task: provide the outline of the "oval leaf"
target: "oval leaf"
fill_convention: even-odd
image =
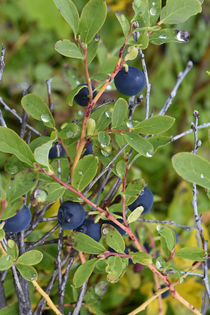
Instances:
[[[29,115],[35,119],[43,122],[43,124],[54,129],[55,125],[54,119],[51,113],[47,104],[38,96],[34,94],[27,94],[22,98],[21,103],[24,109]]]
[[[72,180],[72,185],[77,189],[80,191],[82,191],[92,180],[95,176],[97,171],[98,165],[98,158],[92,155],[88,155],[88,156],[83,157],[77,164],[75,168]]]
[[[90,260],[85,262],[84,264],[80,265],[78,269],[76,271],[73,278],[73,283],[76,288],[77,288],[81,287],[84,282],[89,278],[93,271],[98,260],[97,258],[94,258]]]
[[[163,23],[168,24],[179,24],[184,23],[187,19],[196,14],[201,12],[202,11],[201,2],[198,0],[175,0],[177,1],[172,0],[168,0],[166,6],[162,8],[160,16],[160,20],[159,24]]]
[[[175,247],[176,241],[175,235],[174,231],[166,226],[162,226],[158,225],[157,228],[157,230],[162,237],[164,238],[166,243],[169,250],[170,251]]]
[[[168,116],[154,116],[150,118],[143,121],[142,121],[136,125],[135,124],[134,130],[135,128],[138,132],[146,135],[147,134],[151,135],[152,134],[158,134],[162,133],[166,131],[174,124],[175,120],[175,118]]]
[[[9,256],[10,256],[12,260],[16,260],[19,254],[19,250],[17,245],[13,240],[9,239],[7,243],[7,252]]]
[[[148,265],[152,263],[152,257],[146,253],[142,252],[138,252],[134,253],[130,253],[133,255],[132,260],[134,264],[139,263],[143,265]]]
[[[64,39],[65,40],[60,40],[56,42],[55,46],[55,50],[58,52],[62,55],[68,57],[80,59],[83,59],[84,57],[81,51],[78,46],[74,43],[73,44],[70,40]]]
[[[106,250],[103,245],[97,242],[87,235],[79,232],[80,233],[75,233],[73,236],[73,242],[72,247],[78,250],[88,254],[100,254],[104,252]]]
[[[4,255],[6,256],[1,256],[0,259],[0,271],[3,271],[9,269],[11,266],[12,268],[13,262],[13,261],[9,255]]]
[[[49,152],[51,148],[54,141],[55,140],[51,140],[47,142],[36,148],[34,152],[34,156],[36,161],[40,164],[45,166],[49,168]]]
[[[103,0],[90,0],[84,7],[82,11],[81,18],[80,16],[79,30],[81,38],[81,41],[87,44],[91,42],[96,34],[101,28],[105,21],[107,12],[106,6],[106,2]]]
[[[79,21],[79,15],[76,7],[72,0],[54,0],[54,2],[58,9],[61,14],[66,21],[71,27],[75,35],[77,35],[78,31]]]
[[[179,257],[191,260],[198,261],[202,261],[206,259],[207,259],[208,255],[203,249],[196,247],[186,247],[176,251],[175,254],[176,257]]]
[[[188,181],[192,183],[195,183],[199,185],[208,189],[210,189],[210,163],[204,159],[194,154],[186,152],[182,152],[184,153],[179,153],[173,156],[172,161],[173,166],[176,172],[183,178]]]
[[[27,144],[12,130],[8,128],[4,127],[0,127],[0,151],[3,152],[13,154],[20,160],[30,166],[33,166],[34,159],[33,154],[31,150]]]
[[[129,133],[123,133],[123,136],[129,145],[135,150],[142,155],[148,157],[152,157],[153,153],[153,147],[151,143],[150,143],[145,139],[136,133],[135,132],[131,132]]]
[[[112,115],[112,126],[113,128],[117,128],[117,127],[121,126],[124,120],[127,119],[128,115],[128,103],[123,98],[119,98],[115,103],[114,108]]]
[[[26,252],[19,257],[17,261],[19,265],[20,264],[29,266],[31,265],[35,265],[39,263],[42,259],[43,258],[43,254],[40,251],[36,250],[29,250],[31,251]]]
[[[131,213],[128,217],[127,221],[129,224],[133,222],[137,221],[137,220],[141,215],[144,210],[145,209],[141,206],[139,207],[138,207],[133,211]]]
[[[123,273],[123,266],[121,257],[117,256],[111,256],[107,259],[107,263],[106,272],[108,273],[107,276],[107,280],[112,283],[114,283],[118,282],[120,278]]]
[[[20,264],[17,264],[16,266],[22,277],[28,281],[32,281],[37,279],[37,275],[38,276],[36,271],[34,267]]]
[[[123,238],[120,233],[119,233],[115,227],[109,224],[103,224],[102,227],[102,235],[104,240],[107,244],[109,247],[113,248],[116,252],[123,253],[124,253],[125,249],[125,243]]]

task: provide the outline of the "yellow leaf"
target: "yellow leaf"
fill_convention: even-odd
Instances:
[[[56,216],[59,208],[60,206],[60,202],[58,199],[56,202],[52,204],[48,210],[46,212],[45,217],[49,217]]]

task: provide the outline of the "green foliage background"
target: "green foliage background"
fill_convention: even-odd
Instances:
[[[0,88],[0,94],[7,103],[18,112],[21,111],[20,102],[23,90],[31,84],[31,91],[47,100],[46,80],[52,77],[53,102],[55,106],[55,122],[59,125],[67,121],[71,122],[72,117],[81,118],[81,110],[80,106],[69,107],[66,100],[69,92],[79,84],[85,81],[83,64],[80,60],[64,58],[56,52],[54,48],[55,43],[62,38],[70,38],[74,35],[69,31],[69,27],[59,14],[52,0],[0,0],[0,42],[6,45],[5,68],[3,79]],[[189,43],[171,43],[159,46],[151,44],[145,52],[145,56],[149,77],[152,87],[150,102],[152,108],[157,112],[162,108],[176,81],[178,73],[184,69],[188,60],[193,60],[194,66],[183,82],[169,111],[168,115],[176,118],[176,122],[168,132],[169,136],[178,134],[190,128],[190,124],[193,119],[192,113],[196,108],[200,113],[200,124],[210,121],[209,77],[206,72],[210,67],[210,49],[209,45],[210,30],[208,22],[210,17],[210,5],[207,0],[203,5],[203,11],[201,15],[192,17],[185,23],[178,27],[191,33]],[[193,135],[191,134],[157,151],[152,159],[142,157],[137,160],[133,173],[133,177],[137,177],[141,174],[155,195],[156,199],[152,214],[147,214],[144,218],[153,219],[169,219],[181,224],[192,225],[193,219],[191,203],[192,197],[192,189],[191,184],[182,181],[172,168],[171,158],[175,153],[183,151],[191,151],[193,147]],[[102,311],[107,314],[121,314],[125,314],[144,301],[143,297],[153,295],[151,284],[140,283],[141,279],[139,273],[134,273],[132,265],[126,275],[115,285],[109,284],[105,294],[102,282],[97,288],[94,284],[97,280],[97,272],[91,279],[91,287],[86,296],[85,303],[92,306],[97,315]],[[111,72],[115,64],[122,41],[122,33],[119,23],[114,14],[114,10],[121,9],[129,16],[132,12],[131,1],[110,1],[107,21],[100,32],[106,48],[100,43],[99,52],[90,67],[90,74],[100,73],[105,69]],[[38,275],[44,286],[49,278],[53,265],[53,260],[56,255],[56,246],[51,245],[39,266],[45,269],[45,273]],[[203,218],[206,228],[206,236],[210,225],[210,206],[209,199],[203,189],[199,188],[198,209]],[[204,288],[198,282],[187,280],[183,289],[186,299],[198,308],[201,302],[196,293]],[[197,154],[210,161],[210,136],[207,130],[203,130],[198,132],[202,145]],[[188,246],[196,246],[196,239],[193,232],[176,231],[179,233],[179,243]],[[175,311],[179,306],[173,304],[172,297],[164,302],[168,307],[166,315],[188,315],[188,311],[182,308]],[[70,303],[74,301],[79,291],[67,283],[65,302]],[[11,115],[3,111],[4,116],[8,123],[8,127],[18,130],[19,124]],[[7,296],[12,303],[16,300],[14,292],[8,279],[5,284]],[[115,99],[118,95],[112,83],[112,89],[104,93],[104,99]],[[134,115],[134,119],[140,120],[144,118],[144,106],[138,107]],[[79,11],[87,1],[83,0],[73,0]],[[42,231],[36,230],[37,238],[48,228],[42,224]],[[43,127],[40,122],[34,120],[34,126],[41,130]],[[139,57],[132,64],[141,68],[141,63]],[[142,314],[154,313],[155,308],[142,312]],[[152,233],[156,229],[151,223],[149,227]],[[38,300],[36,293],[32,298],[32,303]],[[144,271],[148,278],[152,277],[149,271]],[[80,314],[87,314],[84,307]],[[57,292],[58,288],[54,287],[52,294]],[[142,230],[142,239],[146,231]],[[99,302],[103,295],[103,303]]]

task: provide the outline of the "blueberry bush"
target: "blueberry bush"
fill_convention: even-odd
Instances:
[[[0,63],[0,247],[0,314],[34,314],[98,314],[151,314],[168,315],[209,314],[210,296],[209,269],[210,184],[209,133],[210,122],[208,92],[209,75],[208,66],[208,5],[199,0],[136,0],[130,1],[78,0],[1,1],[1,26],[3,30]]]

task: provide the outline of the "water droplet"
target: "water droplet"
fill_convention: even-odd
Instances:
[[[35,274],[30,277],[31,281],[32,281],[36,279],[36,275]]]
[[[156,261],[156,265],[158,269],[162,269],[162,266],[160,262],[158,261]]]
[[[133,128],[133,123],[130,121],[129,120],[126,124],[128,128]]]
[[[157,14],[157,10],[155,8],[151,8],[150,10],[150,14],[153,16],[155,16]]]
[[[103,234],[105,235],[109,233],[109,230],[106,228],[105,227],[102,231]]]
[[[110,112],[108,111],[106,111],[105,114],[107,118],[110,118],[111,116]]]
[[[178,31],[177,33],[177,37],[178,41],[183,42],[188,42],[189,40],[190,34],[186,31]]]
[[[81,171],[80,171],[77,173],[81,176],[83,176],[83,172]]]
[[[112,86],[110,85],[108,85],[106,89],[109,91],[112,90]]]
[[[110,153],[103,150],[101,150],[102,155],[106,157],[107,157],[111,154]]]
[[[10,256],[6,256],[6,261],[9,261],[10,260]]]
[[[151,153],[147,152],[146,155],[147,157],[151,158],[153,155]]]
[[[165,35],[160,35],[159,38],[162,39],[166,39],[168,37]]]
[[[50,116],[47,114],[42,114],[41,116],[41,120],[44,122],[49,122],[50,120]]]
[[[14,165],[10,165],[7,170],[10,174],[15,174],[19,171],[18,167]]]
[[[80,84],[80,80],[79,82],[77,79],[75,83],[79,85]]]
[[[156,2],[152,2],[152,5],[155,6],[156,4]]]
[[[83,114],[83,111],[81,110],[80,110],[76,113],[80,116],[84,115]]]
[[[36,189],[36,191],[34,193],[34,198],[35,198],[37,202],[41,203],[46,201],[47,197],[47,194],[44,190],[40,189]]]
[[[69,138],[73,137],[74,133],[72,131],[68,131],[67,133],[66,131],[66,137],[70,137]]]
[[[107,289],[107,283],[103,281],[98,282],[95,286],[95,292],[98,296],[102,296],[106,293]]]
[[[200,178],[204,179],[202,178],[204,178],[204,174],[202,173],[200,176]]]

